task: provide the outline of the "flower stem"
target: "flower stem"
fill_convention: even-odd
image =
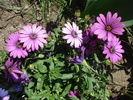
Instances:
[[[84,61],[83,59],[83,62],[81,64],[90,70],[91,70],[96,73],[98,74],[99,73],[90,66],[88,64],[85,59]]]

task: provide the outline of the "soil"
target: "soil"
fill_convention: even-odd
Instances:
[[[23,8],[27,9],[27,10],[28,13],[32,13],[31,10],[32,12],[31,8],[32,9],[31,7],[25,4],[24,4],[20,7],[17,1],[18,0],[11,0],[10,2],[7,0],[4,1],[8,4],[9,4],[10,8],[7,6],[6,5],[6,9],[4,8],[5,6],[4,4],[0,2],[0,50],[4,50],[5,48],[5,41],[4,41],[7,37],[8,39],[8,35],[17,31],[23,28],[21,27],[24,25],[30,24],[28,25],[35,24],[40,25],[47,28],[48,31],[51,28],[53,28],[57,26],[55,25],[60,8],[57,6],[53,6],[49,9],[53,11],[51,13],[51,11],[46,14],[45,17],[48,17],[42,20],[41,16],[37,13],[37,17],[33,19],[33,16],[25,14],[20,11],[14,10],[11,9],[13,8],[17,9],[21,9]],[[52,27],[49,27],[50,26]]]
[[[13,32],[20,30],[22,27],[24,25],[36,23],[43,26],[48,27],[49,25],[52,26],[56,27],[55,23],[56,19],[57,21],[58,11],[61,11],[56,6],[51,9],[51,11],[48,16],[49,16],[49,20],[40,20],[40,18],[39,17],[33,20],[31,20],[32,18],[32,16],[24,14],[20,13],[22,12],[12,10],[10,9],[4,9],[2,3],[0,3],[0,50],[4,50],[5,46],[5,39],[9,37],[7,36],[11,33],[15,33]],[[125,49],[128,52],[125,55],[126,58],[120,62],[128,68],[119,67],[115,66],[111,69],[115,69],[113,74],[110,75],[110,79],[111,77],[113,82],[110,84],[115,83],[115,85],[108,85],[108,89],[112,92],[111,94],[113,97],[118,96],[119,93],[117,92],[123,87],[127,87],[128,85],[132,80],[131,75],[132,77],[131,68],[132,64],[133,66],[131,59],[128,58],[130,55],[131,57],[130,52],[132,52]],[[12,6],[19,9],[20,8],[16,3],[12,2],[12,4],[9,4]],[[23,7],[28,7],[27,5],[23,5]],[[132,63],[127,63],[128,61]],[[9,3],[8,0],[7,2]],[[133,42],[132,39],[131,41]]]

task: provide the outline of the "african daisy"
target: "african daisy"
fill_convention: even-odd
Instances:
[[[5,50],[6,49],[9,53],[10,51],[10,56],[12,56],[14,58],[18,57],[19,58],[23,57],[24,59],[27,55],[28,57],[28,54],[26,50],[23,46],[23,42],[22,44],[19,40],[19,34],[20,33],[17,32],[13,33],[8,36],[10,38],[5,40],[7,42]]]
[[[119,38],[114,38],[113,41],[106,42],[108,43],[104,46],[103,50],[104,48],[103,54],[107,54],[105,58],[107,59],[110,58],[110,60],[112,63],[116,63],[120,60],[122,59],[122,54],[120,53],[124,53],[124,50],[122,49],[122,45],[120,45],[121,41],[119,41]]]
[[[20,79],[19,81],[21,81],[18,83],[22,84],[31,82],[30,81],[30,80],[28,76],[29,75],[23,73],[22,75],[21,73]]]
[[[43,45],[44,42],[46,45],[47,41],[43,38],[47,38],[48,36],[49,35],[43,33],[46,33],[46,30],[42,30],[42,26],[38,26],[38,28],[36,24],[33,24],[32,27],[29,25],[23,26],[23,30],[18,31],[21,33],[20,36],[20,42],[25,43],[22,45],[28,49],[30,49],[31,47],[32,51],[40,49],[39,48],[39,45],[42,49],[44,47],[44,43]]]
[[[83,44],[81,45],[85,46],[86,50],[85,48],[85,55],[89,56],[90,55],[93,50],[94,52],[94,48],[101,42],[101,40],[97,38],[97,37],[94,33],[96,29],[94,25],[90,24],[90,28],[89,29],[85,29],[85,32],[83,34]]]
[[[81,46],[83,47],[80,47],[78,51],[79,55],[74,56],[73,58],[69,57],[68,59],[70,63],[79,64],[81,64],[84,60],[84,55],[85,47]]]
[[[115,36],[116,38],[115,34],[120,35],[124,34],[121,32],[124,32],[124,29],[122,27],[126,26],[125,25],[124,23],[118,23],[120,22],[122,18],[120,17],[118,17],[118,13],[116,13],[112,15],[111,12],[108,12],[106,18],[103,14],[99,14],[99,18],[98,16],[97,19],[98,23],[95,23],[94,26],[98,29],[93,33],[99,36],[97,37],[99,38],[103,38],[101,39],[111,41]]]
[[[82,40],[82,30],[79,30],[79,28],[73,21],[72,26],[68,21],[67,24],[64,25],[67,27],[62,28],[62,32],[66,34],[67,35],[63,36],[63,39],[67,39],[67,43],[70,43],[70,46],[73,46],[74,44],[75,48],[79,48],[81,46]]]
[[[19,61],[15,61],[14,59],[8,58],[8,60],[6,62],[5,69],[3,70],[5,73],[5,77],[8,81],[12,81],[16,83],[17,82],[19,81],[19,76],[16,74],[23,74],[23,73],[20,69],[16,68],[21,64]]]
[[[8,91],[1,88],[0,89],[0,100],[9,100],[10,99],[10,95],[8,95]]]

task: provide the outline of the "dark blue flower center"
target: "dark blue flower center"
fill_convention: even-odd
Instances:
[[[8,68],[8,72],[11,73],[12,72],[12,68]]]
[[[36,33],[31,33],[30,36],[31,39],[36,39],[37,37]]]
[[[112,47],[108,50],[110,50],[110,53],[113,53],[111,54],[115,53],[115,49],[116,48]]]
[[[18,41],[16,44],[16,46],[17,48],[21,48],[22,47],[22,43]]]
[[[113,28],[109,25],[105,27],[106,32],[107,31],[111,31],[112,29]]]
[[[73,31],[71,32],[72,36],[76,38],[78,36],[77,32]]]

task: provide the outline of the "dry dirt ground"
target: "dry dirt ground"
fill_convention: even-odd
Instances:
[[[22,29],[23,24],[24,25],[31,24],[35,24],[43,26],[45,29],[48,28],[49,25],[50,26],[50,23],[52,27],[50,27],[49,28],[51,28],[55,26],[53,25],[57,19],[59,8],[58,6],[53,6],[55,7],[50,8],[51,12],[47,13],[47,18],[42,20],[41,21],[41,17],[37,12],[37,16],[34,20],[33,17],[30,15],[24,14],[20,11],[14,10],[11,9],[13,8],[17,9],[21,9],[22,8],[27,9],[28,14],[29,13],[32,13],[31,8],[32,10],[32,8],[25,4],[23,4],[21,8],[18,4],[19,3],[13,2],[9,2],[10,0],[9,1],[7,0],[6,4],[7,2],[12,8],[9,7],[7,6],[6,5],[7,9],[3,8],[4,6],[0,1],[0,50],[4,50],[5,46],[5,41],[3,41],[7,38],[8,34],[13,33],[21,29]],[[16,0],[12,0],[10,1],[14,1]]]
[[[0,50],[4,50],[5,46],[5,41],[3,41],[7,38],[8,34],[12,33],[20,29],[21,29],[22,25],[37,23],[39,25],[45,26],[47,25],[45,20],[41,20],[41,21],[36,20],[36,19],[29,22],[29,21],[32,17],[29,15],[21,15],[20,12],[7,9],[3,9],[1,6],[4,6],[1,4],[0,3]],[[115,91],[111,93],[113,94],[111,95],[116,96],[116,92],[120,90],[122,86],[123,87],[127,87],[129,83],[130,78],[132,81],[131,76],[131,71],[130,67],[126,68],[126,70],[124,70],[124,67],[121,71],[119,67],[114,67],[114,72],[111,76],[112,80],[115,84],[116,85],[110,85],[107,87],[111,90],[109,91]],[[53,11],[56,10],[58,10],[59,11],[57,7],[56,8],[56,9],[54,8],[52,12],[49,15],[50,20],[48,20],[52,22],[56,21],[57,17],[57,12]],[[121,62],[123,63],[127,63],[127,58],[125,61],[125,59]],[[128,52],[126,56],[130,56],[130,53],[127,49],[127,53]],[[132,66],[132,64],[128,64],[125,66]],[[20,8],[19,7],[15,5],[14,7]]]

